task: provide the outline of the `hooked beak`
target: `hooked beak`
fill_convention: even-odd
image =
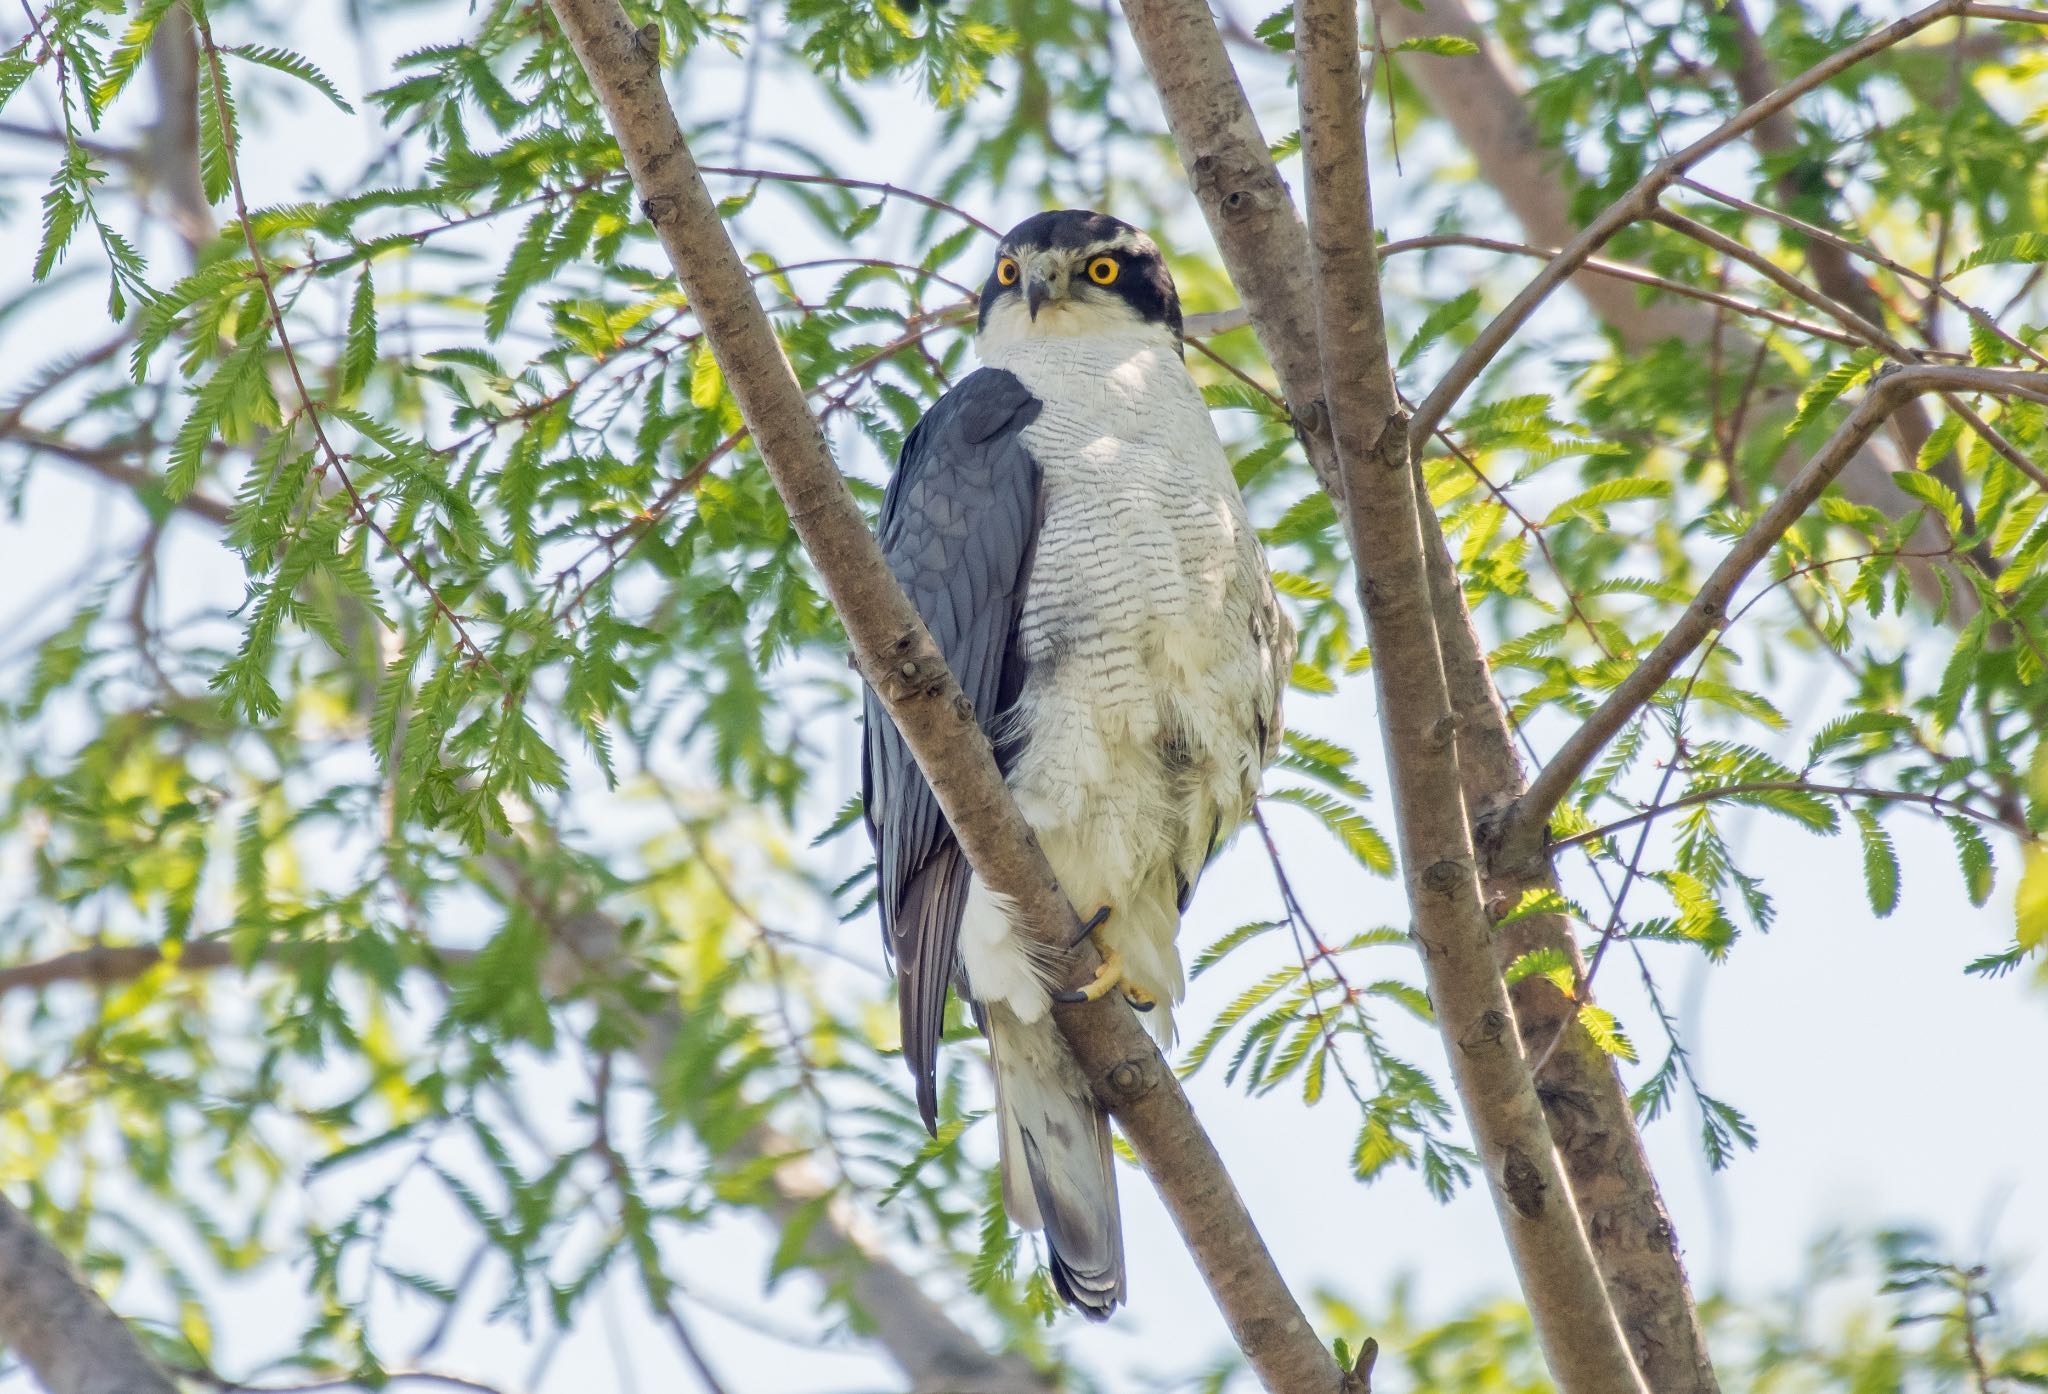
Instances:
[[[1067,293],[1070,268],[1065,260],[1056,253],[1042,253],[1031,261],[1026,274],[1025,299],[1030,317],[1035,321],[1042,307],[1050,300],[1063,298]]]

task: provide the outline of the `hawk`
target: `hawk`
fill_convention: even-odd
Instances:
[[[982,365],[943,395],[907,437],[880,513],[879,544],[966,693],[1064,892],[1088,920],[1105,965],[1081,993],[1050,992],[1048,956],[972,873],[923,776],[872,690],[866,695],[863,788],[866,824],[876,849],[880,916],[898,987],[903,1047],[926,1128],[936,1128],[935,1057],[950,986],[964,998],[988,1041],[996,1079],[1005,1206],[1017,1225],[1044,1232],[1056,1291],[1091,1318],[1103,1319],[1125,1296],[1125,1272],[1108,1122],[1051,1018],[1053,1003],[1122,992],[1165,1048],[1185,985],[1175,934],[1206,862],[1249,811],[1262,770],[1276,752],[1295,642],[1220,440],[1184,363],[1179,297],[1159,248],[1140,230],[1098,211],[1064,210],[1036,214],[1003,237],[981,295],[976,347]]]

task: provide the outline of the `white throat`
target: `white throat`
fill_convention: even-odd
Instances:
[[[1050,301],[1042,306],[1035,320],[1018,297],[1009,297],[993,307],[976,337],[977,355],[985,364],[1023,342],[1035,339],[1113,338],[1121,340],[1137,339],[1178,351],[1167,324],[1142,320],[1128,304],[1120,300],[1079,296]]]

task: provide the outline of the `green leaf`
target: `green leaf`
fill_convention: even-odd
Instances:
[[[86,212],[83,190],[87,167],[82,149],[76,150],[54,177],[42,200],[43,214],[43,233],[31,273],[32,279],[39,282],[45,280],[61,259],[76,229]]]
[[[1895,713],[1877,711],[1854,712],[1828,721],[1815,734],[1809,744],[1805,766],[1810,769],[1835,750],[1861,738],[1884,736],[1910,738],[1915,726],[1909,718]],[[1865,740],[1865,749],[1881,749],[1885,743]]]
[[[136,11],[94,87],[94,101],[101,108],[107,107],[125,88],[149,51],[163,17],[177,0],[147,0]],[[0,92],[0,104],[4,104],[5,94]],[[181,16],[179,23],[190,23]]]
[[[1864,873],[1869,902],[1874,913],[1881,917],[1888,917],[1897,908],[1899,889],[1899,866],[1891,837],[1868,807],[1858,807],[1853,814],[1862,844]]]
[[[1432,308],[1403,349],[1397,364],[1397,370],[1407,368],[1444,335],[1461,326],[1472,318],[1480,305],[1480,292],[1475,286]]]
[[[1960,501],[1951,489],[1934,476],[1913,471],[1895,471],[1892,476],[1894,482],[1901,491],[1933,507],[1942,517],[1952,536],[1963,532],[1963,514]]]
[[[1531,975],[1551,976],[1561,972],[1567,975],[1563,985],[1569,994],[1571,979],[1571,967],[1568,955],[1556,947],[1546,947],[1520,954],[1504,971],[1504,983],[1511,987]]]
[[[1409,1143],[1392,1132],[1386,1120],[1376,1112],[1369,1115],[1361,1127],[1354,1144],[1352,1162],[1354,1175],[1361,1180],[1371,1180],[1393,1162],[1413,1159],[1413,1150]]]
[[[1285,924],[1285,920],[1265,920],[1243,924],[1227,932],[1200,952],[1189,966],[1189,980],[1198,979],[1232,952],[1251,940]]]
[[[2048,234],[2029,232],[1990,239],[1961,260],[1950,273],[1951,277],[1987,264],[2019,263],[2023,264],[2048,262]]]
[[[1462,36],[1441,34],[1416,36],[1400,41],[1392,47],[1394,52],[1419,52],[1444,56],[1470,56],[1481,52],[1475,42]]]
[[[221,49],[246,60],[286,74],[314,88],[343,112],[353,114],[354,109],[332,82],[309,60],[294,52],[285,49],[250,45],[237,45]]]
[[[1797,411],[1783,433],[1788,438],[1797,435],[1841,395],[1870,376],[1882,357],[1876,349],[1861,349],[1804,390],[1798,400]]]
[[[165,490],[173,500],[185,498],[196,484],[203,465],[206,448],[222,436],[224,425],[233,417],[275,421],[276,409],[263,368],[268,338],[254,334],[220,366],[195,395],[193,408],[180,428],[169,451]]]
[[[1335,835],[1356,860],[1379,875],[1391,875],[1394,868],[1393,853],[1386,841],[1363,815],[1339,798],[1324,792],[1295,787],[1275,791],[1265,796],[1271,801],[1290,804],[1307,810]]]
[[[691,361],[690,398],[692,405],[704,410],[716,408],[722,400],[724,392],[724,380],[718,363],[707,345],[700,345]]]
[[[2029,846],[2024,853],[2022,870],[2015,901],[2016,942],[2023,951],[2034,952],[2048,942],[2048,850],[2038,842]]]
[[[1304,662],[1297,661],[1293,667],[1290,679],[1291,686],[1298,690],[1317,695],[1335,694],[1336,687],[1333,681],[1320,670]]]
[[[987,1115],[985,1111],[976,1111],[943,1122],[935,1134],[927,1138],[912,1158],[899,1169],[896,1176],[875,1202],[878,1207],[886,1205],[904,1190],[930,1162],[955,1149],[960,1139],[970,1127]]]
[[[1966,817],[1952,815],[1944,819],[1952,835],[1969,899],[1973,905],[1981,907],[1987,902],[1995,880],[1993,850],[1976,822]]]
[[[238,119],[230,82],[221,66],[203,53],[198,66],[198,126],[200,141],[200,169],[203,192],[210,203],[218,203],[229,194],[239,149]]]
[[[1579,1005],[1577,1015],[1580,1023],[1592,1041],[1606,1054],[1632,1062],[1638,1061],[1637,1051],[1611,1012],[1590,1002]]]
[[[1639,499],[1668,497],[1671,491],[1669,481],[1645,477],[1625,476],[1600,482],[1559,504],[1544,518],[1541,526],[1549,527],[1574,517],[1586,519],[1603,527],[1607,525],[1603,508],[1613,503]]]
[[[843,236],[846,241],[850,242],[869,229],[878,220],[886,205],[886,197],[863,207],[848,222],[843,230]]]
[[[556,214],[543,209],[527,223],[494,287],[487,306],[484,324],[487,336],[493,341],[502,337],[523,296],[546,275],[548,268],[548,245],[556,224]]]
[[[342,361],[342,384],[344,392],[352,394],[361,388],[375,364],[378,352],[378,324],[375,290],[370,266],[365,263],[352,300]]]

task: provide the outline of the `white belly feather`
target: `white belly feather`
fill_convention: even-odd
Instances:
[[[1045,505],[1019,636],[1029,675],[1015,715],[1028,739],[1008,778],[1063,887],[1083,917],[1108,904],[1107,940],[1123,954],[1130,983],[1162,1002],[1146,1022],[1166,1044],[1172,1039],[1171,1007],[1186,986],[1175,944],[1180,886],[1196,879],[1217,830],[1228,833],[1249,809],[1259,773],[1278,741],[1280,697],[1291,663],[1294,636],[1273,595],[1259,545],[1203,402],[1168,340],[1150,332],[1125,336],[1021,339],[991,352],[987,365],[1014,372],[1045,405],[1024,439],[1044,471]],[[1045,987],[999,907],[977,885],[963,919],[961,949],[972,992],[1031,1022],[1046,1011]]]

